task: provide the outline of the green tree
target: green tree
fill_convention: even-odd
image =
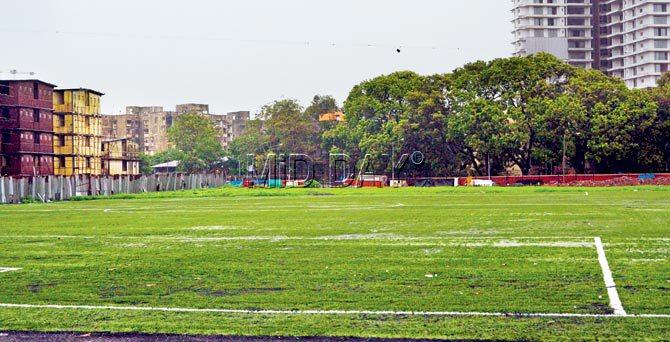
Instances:
[[[184,158],[184,154],[180,151],[173,148],[157,153],[152,156],[145,154],[140,154],[140,171],[144,174],[149,174],[153,172],[153,166],[160,164],[169,162],[177,160],[181,160]]]
[[[659,88],[666,88],[669,84],[670,86],[670,72],[666,72],[658,79],[657,84]]]
[[[318,155],[320,151],[320,131],[317,119],[307,114],[296,100],[279,100],[267,105],[263,107],[259,115],[264,121],[263,127],[265,133],[269,138],[268,152],[277,152],[303,154],[314,156]]]
[[[452,76],[453,83],[448,100],[453,103],[455,112],[462,116],[455,124],[456,133],[467,133],[469,137],[460,137],[464,142],[465,155],[478,161],[470,163],[474,166],[482,163],[481,159],[490,159],[486,155],[497,154],[504,157],[506,164],[512,163],[518,165],[525,174],[529,174],[537,164],[543,165],[546,152],[542,147],[547,145],[543,138],[548,136],[546,123],[549,101],[559,96],[575,69],[550,54],[542,53],[533,56],[498,59],[488,62],[478,62],[467,65],[455,71]],[[476,117],[468,119],[468,115]]]
[[[666,172],[670,171],[670,86],[670,82],[666,82],[658,87],[651,90],[651,96],[657,106],[657,112],[656,119],[653,125],[651,134],[646,136],[650,145],[655,146],[655,150],[659,156],[659,164],[655,169]],[[670,78],[670,72],[663,75]]]
[[[377,160],[384,154],[390,154],[392,149],[401,150],[403,146],[405,121],[409,107],[409,96],[412,91],[419,90],[425,78],[413,72],[399,72],[389,75],[378,77],[355,86],[350,93],[344,105],[344,110],[347,119],[345,125],[338,126],[324,133],[324,149],[330,151],[343,151],[347,153],[355,160],[359,160],[366,154],[372,154]]]
[[[263,129],[264,124],[262,120],[256,119],[248,121],[244,134],[232,141],[228,147],[227,154],[233,159],[227,164],[231,166],[232,174],[246,174],[246,167],[248,162],[260,162],[265,156],[271,146],[270,141],[270,137]],[[247,160],[250,154],[255,156],[256,160]],[[239,166],[242,170],[237,170]]]
[[[149,174],[153,173],[153,166],[154,164],[151,156],[147,154],[141,153],[139,159],[140,159],[139,164],[140,168],[140,172],[143,174]]]
[[[209,170],[213,164],[219,161],[223,157],[223,152],[218,135],[211,121],[205,116],[198,114],[185,114],[178,117],[175,123],[170,129],[168,133],[169,140],[176,150],[182,153],[179,168],[184,171],[192,173]]]
[[[305,110],[305,114],[309,117],[313,118],[314,120],[318,120],[320,115],[328,113],[336,112],[340,110],[336,99],[329,95],[315,95],[311,103]]]

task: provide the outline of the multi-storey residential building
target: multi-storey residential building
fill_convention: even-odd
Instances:
[[[51,84],[37,80],[7,80],[0,82],[0,175],[22,176],[39,175],[53,175],[53,170],[53,101],[52,93],[55,86]]]
[[[232,140],[232,128],[227,115],[220,115],[212,114],[208,115],[214,127],[218,134],[220,143],[222,147],[226,148]]]
[[[230,141],[231,141],[239,137],[245,132],[247,123],[250,119],[250,111],[238,111],[236,112],[231,112],[227,113],[228,119],[230,123],[231,128]]]
[[[575,66],[598,69],[610,75],[622,78],[630,88],[641,88],[654,86],[662,73],[668,70],[670,47],[668,42],[669,14],[670,0],[513,0],[515,56],[527,55],[543,51],[551,53]]]
[[[179,114],[195,113],[200,114],[206,115],[210,114],[209,108],[209,104],[200,104],[191,103],[187,104],[181,104],[176,106],[176,112]]]
[[[54,165],[54,174],[67,176],[84,174],[91,175],[101,175],[101,151],[102,129],[100,110],[100,99],[105,94],[89,89],[80,88],[78,89],[55,89],[53,98],[54,106],[54,116],[53,123],[55,136],[53,146],[55,156]]]
[[[246,111],[239,111],[237,112],[230,112],[224,115],[211,114],[209,117],[212,121],[219,134],[222,147],[227,148],[230,143],[244,133],[247,123],[250,119],[250,112]]]
[[[591,0],[513,0],[514,26],[514,36],[515,55],[519,56],[528,55],[543,51],[551,53],[562,59],[566,60],[573,65],[587,68],[591,67],[593,60],[592,50],[593,28],[593,21]]]
[[[164,151],[169,148],[168,131],[181,114],[194,113],[206,116],[211,120],[219,135],[222,147],[226,148],[231,141],[243,133],[247,122],[250,118],[249,111],[235,112],[222,115],[209,113],[209,106],[205,104],[185,104],[176,106],[176,111],[172,112],[163,110],[163,107],[126,107],[126,115],[103,115],[103,131],[106,139],[127,138],[138,144],[141,152],[150,155]]]
[[[655,86],[658,79],[663,73],[668,71],[670,48],[670,37],[668,33],[670,26],[670,0],[595,0],[596,13],[598,17],[598,28],[596,37],[599,47],[599,61],[598,68],[609,74],[623,79],[630,88],[643,88]]]
[[[119,175],[136,175],[140,174],[139,163],[139,146],[128,138],[122,138],[120,139],[104,140],[102,143],[102,174],[114,176]]]
[[[103,115],[103,136],[108,139],[124,138],[128,138],[138,145],[141,152],[151,155],[164,151],[169,147],[167,135],[168,123],[176,113],[163,110],[163,107],[141,107],[133,106],[126,108],[126,114],[120,115]]]

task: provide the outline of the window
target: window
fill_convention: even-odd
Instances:
[[[63,168],[64,166],[65,168],[66,162],[65,158],[64,156],[60,156],[58,157],[59,167]]]
[[[3,82],[0,82],[0,95],[10,95],[10,83],[5,81],[1,81]]]
[[[55,92],[55,104],[63,105],[65,104],[64,93],[60,92]]]
[[[10,119],[10,112],[8,107],[1,107],[0,112],[1,117],[4,119]]]
[[[65,145],[66,140],[65,136],[61,136],[57,139],[59,140],[59,145],[62,147],[66,146]]]
[[[4,132],[3,134],[2,132],[1,142],[5,144],[8,143],[10,143],[11,138],[10,133],[6,132]]]
[[[87,147],[91,147],[91,137],[87,136],[85,138],[85,146]]]
[[[33,122],[40,122],[40,113],[39,109],[33,109]]]
[[[65,127],[65,116],[63,115],[58,115],[58,123],[60,127]]]
[[[90,127],[90,119],[91,118],[87,117],[85,119],[85,124],[87,128]]]
[[[127,161],[125,160],[123,160],[122,163],[122,171],[126,172],[128,169]]]
[[[33,140],[34,144],[40,145],[38,144],[40,144],[40,140],[41,136],[40,133],[35,132],[34,134],[33,132]]]
[[[36,81],[34,84],[33,82],[33,95],[34,99],[39,99],[39,85]]]
[[[91,160],[90,156],[89,158],[88,156],[86,159],[86,166],[89,170],[92,167]]]

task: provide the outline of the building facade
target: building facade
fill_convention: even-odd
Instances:
[[[322,122],[344,122],[345,120],[345,116],[343,112],[339,111],[335,112],[326,113],[319,115],[319,121]]]
[[[52,175],[53,171],[53,101],[52,103],[54,85],[37,80],[12,80],[8,81],[0,81],[0,175],[13,176]]]
[[[514,26],[514,39],[515,55],[520,56],[530,55],[542,51],[551,53],[573,65],[586,68],[591,68],[594,59],[592,41],[594,36],[593,31],[593,20],[591,0],[513,0]]]
[[[103,134],[106,139],[128,138],[139,145],[139,149],[143,154],[154,155],[169,149],[168,131],[181,114],[193,113],[203,115],[211,120],[219,136],[222,147],[226,148],[232,140],[242,135],[250,118],[250,112],[246,111],[236,112],[221,115],[209,113],[209,105],[203,104],[185,104],[176,106],[176,111],[166,111],[161,107],[140,107],[134,106],[126,108],[126,115],[103,115]]]
[[[140,152],[151,155],[167,150],[169,146],[167,134],[168,124],[176,113],[168,111],[164,111],[163,107],[142,107],[132,106],[126,108],[126,114],[120,115],[104,115],[102,119],[103,121],[103,135],[105,139],[127,138],[138,145]]]
[[[524,56],[544,51],[551,53],[575,66],[600,70],[612,76],[622,78],[630,88],[643,88],[655,86],[661,75],[668,70],[670,47],[668,41],[670,0],[513,0],[514,47],[516,56]]]
[[[121,138],[123,139],[103,140],[102,145],[102,174],[111,176],[124,175],[140,175],[139,156],[139,145],[127,138]]]
[[[195,113],[198,114],[206,115],[210,114],[209,108],[209,104],[200,104],[191,103],[187,104],[181,104],[176,106],[176,112],[179,114]]]
[[[226,113],[231,126],[230,141],[231,141],[241,136],[245,132],[247,123],[250,119],[250,111],[238,111],[236,112],[232,112]]]
[[[670,48],[668,29],[670,29],[670,0],[659,1],[645,0],[625,0],[611,1],[599,0],[595,11],[599,19],[599,28],[596,34],[596,39],[599,45],[598,68],[610,75],[622,78],[630,88],[644,88],[654,86],[662,74],[668,71]]]
[[[54,135],[53,147],[55,156],[54,161],[54,174],[66,176],[75,175],[101,175],[102,159],[101,147],[102,141],[102,125],[100,111],[100,101],[103,94],[94,90],[82,88],[78,89],[55,89],[53,98],[54,106],[54,115],[53,119]]]

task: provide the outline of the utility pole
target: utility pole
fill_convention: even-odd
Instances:
[[[392,144],[391,165],[392,169],[392,182],[395,182],[395,146]]]
[[[487,169],[488,179],[491,180],[491,164],[490,153],[487,153]]]
[[[563,183],[565,183],[566,173],[566,153],[567,155],[566,148],[566,143],[567,129],[564,133],[563,138],[563,152],[562,169],[563,179]]]

